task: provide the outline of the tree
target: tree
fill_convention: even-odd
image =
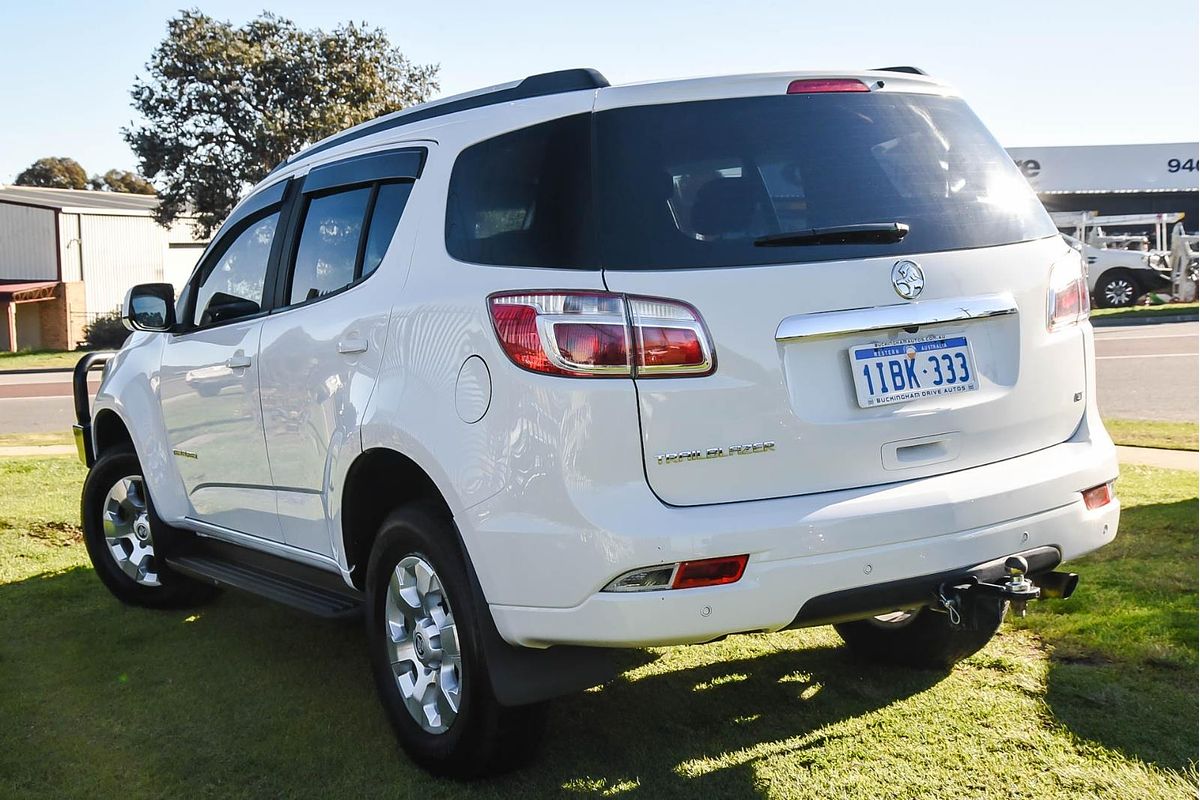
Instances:
[[[80,164],[71,158],[61,157],[48,157],[39,159],[17,176],[14,185],[69,189],[86,189],[88,185],[87,174]]]
[[[149,195],[157,194],[155,187],[144,178],[133,172],[124,170],[111,169],[102,175],[93,175],[89,182],[92,189],[102,191]]]
[[[260,180],[283,159],[310,143],[362,122],[425,100],[437,87],[437,65],[413,65],[391,44],[383,30],[347,22],[331,31],[302,30],[290,21],[267,12],[238,28],[191,9],[168,21],[168,32],[145,66],[149,75],[136,81],[132,91],[133,105],[146,121],[121,132],[139,158],[142,173],[162,187],[158,218],[164,225],[188,210],[196,215],[198,236],[208,235],[226,216],[246,188]]]

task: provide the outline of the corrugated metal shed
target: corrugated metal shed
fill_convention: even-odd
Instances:
[[[0,280],[54,280],[58,279],[54,210],[23,205],[6,204],[0,207]]]
[[[136,283],[166,281],[180,289],[203,250],[204,242],[195,240],[190,222],[184,219],[166,229],[152,218],[158,202],[157,197],[104,192],[5,186],[0,186],[0,280],[33,280],[84,281],[86,294],[86,311],[89,316],[117,309],[127,289]]]

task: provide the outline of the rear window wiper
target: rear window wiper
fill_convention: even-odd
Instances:
[[[765,247],[850,244],[893,244],[899,242],[907,235],[909,228],[908,224],[892,222],[890,223],[871,223],[815,228],[768,235],[755,240],[753,245]]]

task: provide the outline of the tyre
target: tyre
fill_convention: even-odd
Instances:
[[[484,653],[480,615],[453,527],[442,515],[421,507],[407,507],[392,513],[384,522],[375,541],[368,567],[366,623],[371,662],[379,696],[399,741],[412,760],[433,774],[468,779],[511,770],[525,763],[535,753],[544,720],[543,706],[503,707],[494,697]]]
[[[982,649],[997,631],[1007,610],[1007,602],[981,600],[976,602],[969,617],[958,627],[951,624],[950,615],[927,608],[892,613],[834,625],[836,631],[856,655],[876,662],[925,669],[948,670],[955,664]]]
[[[215,588],[173,572],[161,561],[155,547],[155,539],[164,540],[170,529],[155,514],[152,501],[142,477],[142,468],[132,448],[114,448],[101,455],[85,478],[81,501],[81,517],[86,548],[98,577],[114,596],[128,604],[159,608],[187,607],[207,600],[216,592]]]
[[[1137,280],[1131,271],[1124,269],[1113,269],[1102,274],[1096,285],[1095,294],[1095,302],[1097,306],[1105,308],[1118,308],[1132,306],[1143,293]]]

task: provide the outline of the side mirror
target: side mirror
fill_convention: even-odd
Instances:
[[[163,283],[149,283],[136,285],[127,292],[122,308],[122,321],[127,328],[134,331],[167,331],[175,327],[174,300],[174,290],[171,284]]]

